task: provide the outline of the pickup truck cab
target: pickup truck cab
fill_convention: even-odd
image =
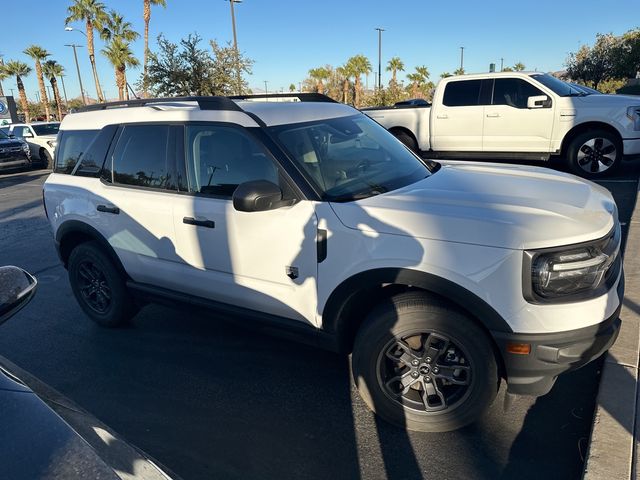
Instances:
[[[640,156],[640,98],[629,96],[593,94],[562,81],[548,74],[537,72],[501,72],[449,77],[441,80],[436,89],[432,105],[401,105],[390,107],[364,109],[365,113],[389,130],[413,150],[437,158],[474,159],[548,160],[552,157],[561,156],[573,173],[586,177],[601,177],[615,170],[623,159]]]

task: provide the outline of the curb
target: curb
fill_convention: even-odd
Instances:
[[[583,480],[635,479],[637,475],[637,450],[640,440],[640,434],[635,427],[640,424],[638,408],[639,394],[638,386],[640,343],[640,213],[635,209],[629,225],[624,261],[626,288],[621,312],[622,326],[618,339],[606,355],[603,365],[596,405],[588,454],[585,460]]]

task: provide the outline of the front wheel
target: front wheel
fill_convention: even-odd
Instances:
[[[579,134],[572,139],[567,150],[566,162],[572,173],[587,178],[599,178],[610,174],[619,168],[622,161],[622,145],[618,137],[606,130],[594,129]]]
[[[499,378],[494,353],[487,335],[466,315],[439,300],[420,293],[409,293],[395,296],[377,307],[367,318],[357,335],[352,358],[352,366],[354,378],[363,399],[376,414],[393,424],[415,431],[438,432],[455,430],[478,420],[494,400],[499,386]]]
[[[39,153],[40,159],[42,164],[45,169],[51,169],[53,166],[53,160],[51,155],[45,148],[41,148],[40,152]]]

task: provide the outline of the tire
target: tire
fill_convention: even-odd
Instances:
[[[114,265],[112,261],[97,242],[91,241],[79,245],[73,249],[69,257],[68,268],[69,277],[73,293],[80,306],[87,315],[100,326],[107,327],[116,327],[126,324],[137,313],[138,309],[134,300],[128,292],[124,279]]]
[[[369,314],[357,334],[352,357],[352,372],[360,394],[371,410],[388,422],[409,430],[427,432],[443,432],[458,429],[479,419],[495,399],[500,383],[495,356],[490,339],[476,323],[461,312],[436,298],[417,292],[399,294],[382,303]],[[395,379],[402,378],[404,387]],[[445,376],[454,382],[445,381]],[[403,362],[400,357],[408,359]]]
[[[53,165],[53,161],[52,157],[49,153],[45,148],[41,148],[39,154],[40,160],[44,169],[52,169]]]
[[[403,130],[395,130],[390,132],[406,146],[414,152],[419,154],[418,144],[414,137],[409,133]]]
[[[595,179],[603,177],[613,173],[619,168],[622,162],[623,150],[622,144],[619,138],[606,130],[600,129],[594,129],[576,135],[570,142],[568,147],[565,161],[570,171],[575,174],[582,177]]]

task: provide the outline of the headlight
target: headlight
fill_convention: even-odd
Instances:
[[[640,106],[631,106],[633,107],[628,107],[627,112],[627,117],[633,122],[634,126],[634,130],[639,131],[640,131]]]
[[[547,249],[525,252],[525,274],[530,276],[530,286],[525,287],[525,299],[532,301],[570,300],[576,296],[583,298],[590,296],[595,296],[609,287],[608,280],[616,280],[619,264],[620,242],[620,230],[619,226],[604,238],[593,242],[554,249]]]
[[[57,140],[50,140],[46,142],[51,148],[55,148],[57,142],[55,141]]]

